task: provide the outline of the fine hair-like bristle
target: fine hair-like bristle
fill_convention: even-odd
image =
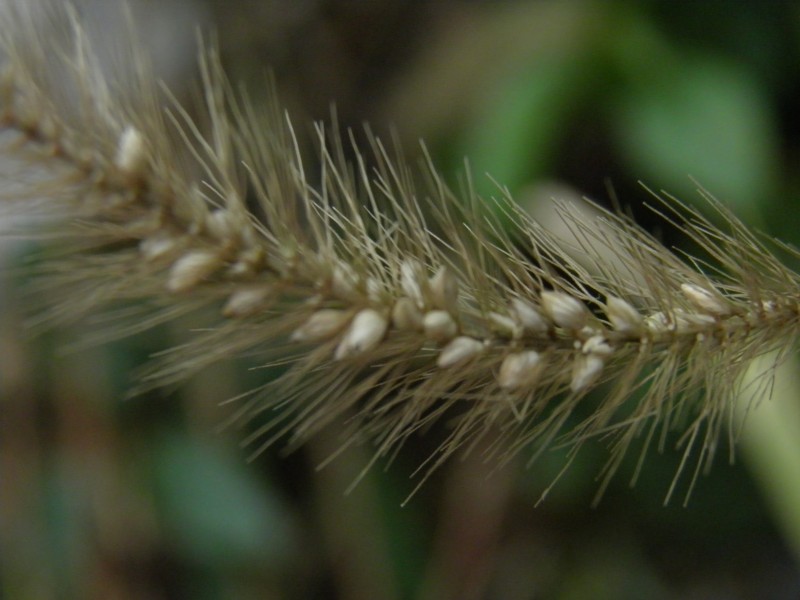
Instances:
[[[207,129],[158,90],[140,50],[131,42],[125,96],[102,75],[78,19],[71,10],[47,2],[35,18],[24,2],[10,2],[0,23],[3,64],[0,80],[0,141],[24,169],[2,175],[12,184],[3,195],[4,211],[60,215],[53,232],[71,256],[52,266],[48,282],[68,292],[66,301],[51,305],[40,317],[45,324],[76,320],[120,300],[156,300],[161,312],[139,324],[140,329],[202,307],[214,307],[220,319],[216,326],[156,361],[138,389],[179,382],[223,357],[261,351],[264,363],[291,364],[284,375],[241,399],[235,421],[244,423],[274,406],[281,407],[245,441],[258,453],[279,438],[296,447],[332,423],[344,422],[344,442],[368,440],[375,446],[375,460],[388,457],[422,427],[448,416],[449,435],[429,464],[430,470],[490,431],[500,433],[486,451],[499,462],[529,449],[534,457],[555,441],[575,447],[602,434],[612,440],[607,481],[636,437],[661,440],[660,428],[680,427],[686,459],[695,451],[698,468],[711,462],[722,430],[733,421],[731,401],[752,358],[791,346],[798,331],[799,277],[776,258],[770,247],[710,195],[704,196],[715,222],[671,198],[659,198],[659,210],[709,255],[706,262],[681,259],[623,215],[604,212],[590,219],[566,203],[559,212],[575,238],[568,244],[538,224],[505,193],[492,200],[480,199],[468,184],[462,194],[449,189],[427,157],[418,172],[373,137],[365,151],[333,127],[316,126],[317,161],[304,159],[290,119],[274,104],[261,112],[230,91],[212,46],[201,55]],[[580,405],[591,392],[591,411]]]

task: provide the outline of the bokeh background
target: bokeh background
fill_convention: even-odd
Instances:
[[[349,495],[344,493],[370,457],[369,448],[355,448],[320,470],[315,468],[338,447],[334,432],[287,456],[275,447],[249,463],[240,432],[220,429],[228,409],[219,403],[271,376],[232,359],[178,388],[124,398],[147,356],[179,341],[191,324],[178,322],[127,340],[75,349],[88,324],[27,337],[16,277],[5,276],[0,293],[0,598],[17,599],[437,599],[792,599],[800,597],[800,453],[780,439],[800,439],[797,388],[790,383],[774,400],[785,407],[747,428],[732,466],[721,456],[711,473],[701,478],[686,506],[682,494],[662,505],[680,458],[673,436],[662,455],[651,453],[635,487],[628,486],[636,461],[625,464],[597,508],[591,506],[606,451],[583,452],[544,503],[535,506],[541,492],[558,472],[565,456],[555,451],[527,470],[523,460],[499,470],[473,456],[446,466],[404,506],[417,467],[444,432],[434,429],[414,440],[387,470],[378,464]],[[727,203],[745,222],[789,242],[800,243],[800,111],[800,5],[794,2],[555,1],[349,0],[130,0],[160,74],[179,97],[188,98],[195,83],[196,30],[215,32],[231,80],[244,82],[255,102],[264,101],[270,70],[301,134],[316,119],[328,120],[334,103],[340,124],[361,131],[365,120],[382,136],[395,135],[414,161],[423,138],[447,180],[457,182],[467,156],[477,187],[487,197],[498,192],[487,172],[544,219],[553,198],[589,197],[607,206],[614,198],[670,244],[681,245],[680,233],[662,226],[644,206],[650,195],[639,182],[695,203],[699,184]],[[79,3],[88,23],[108,44],[120,26],[117,0]],[[4,241],[1,255],[7,267],[25,261],[27,246]]]

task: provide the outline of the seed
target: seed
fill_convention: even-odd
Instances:
[[[660,311],[646,317],[644,321],[645,326],[651,331],[656,333],[671,332],[683,333],[689,331],[693,331],[699,328],[707,328],[715,325],[717,321],[713,316],[707,314],[693,313],[688,313],[681,309],[676,309],[670,313]]]
[[[544,318],[534,305],[524,300],[515,297],[511,302],[512,312],[519,323],[526,331],[537,334],[546,332],[550,327]]]
[[[376,347],[383,339],[388,327],[388,320],[384,315],[373,309],[363,309],[356,314],[343,338],[337,347],[334,355],[337,360],[364,353]]]
[[[255,275],[259,268],[265,262],[266,254],[263,247],[257,246],[252,246],[241,251],[238,255],[235,261],[228,270],[229,274],[233,277],[243,278]]]
[[[232,318],[240,318],[250,316],[258,312],[267,305],[271,295],[272,289],[268,286],[259,286],[244,288],[233,292],[224,306],[222,310],[223,317]]]
[[[603,357],[609,357],[613,352],[612,347],[608,345],[606,338],[601,335],[596,335],[591,337],[583,344],[581,349],[584,354],[591,354]]]
[[[366,281],[366,285],[367,297],[371,303],[379,304],[384,294],[384,288],[381,280],[374,277],[368,277]]]
[[[176,293],[187,291],[215,272],[223,264],[218,250],[203,250],[190,251],[175,262],[170,271],[166,286],[168,291]]]
[[[643,317],[633,306],[623,299],[612,296],[608,296],[606,303],[605,311],[614,329],[620,333],[636,335],[641,332],[643,324]]]
[[[392,311],[392,324],[396,329],[406,331],[419,331],[423,329],[423,316],[414,301],[406,297],[400,297],[394,305]]]
[[[571,390],[576,393],[582,392],[590,388],[595,382],[601,373],[605,363],[604,359],[600,356],[595,354],[579,354],[576,358],[574,364],[572,378],[570,385]]]
[[[453,310],[457,307],[458,295],[458,283],[455,277],[452,273],[446,266],[442,266],[430,280],[429,284],[432,300],[434,307],[444,310]]]
[[[423,318],[423,328],[427,337],[433,340],[441,343],[450,340],[457,334],[458,330],[457,324],[451,315],[447,311],[441,310],[434,310],[425,314]]]
[[[508,316],[495,312],[489,312],[487,316],[493,327],[496,330],[502,335],[515,339],[521,338],[522,333],[522,327],[515,320]]]
[[[209,234],[216,239],[223,242],[236,238],[241,227],[236,223],[234,218],[230,211],[225,209],[217,209],[208,214],[205,221],[205,227]]]
[[[142,240],[139,244],[139,250],[143,258],[148,261],[153,261],[171,254],[178,249],[180,244],[178,239],[172,234],[165,231],[159,231],[153,235]]]
[[[541,374],[543,365],[540,355],[535,351],[530,350],[510,354],[505,357],[501,365],[498,377],[498,383],[503,389],[510,390],[533,386],[537,381]]]
[[[327,339],[338,333],[349,321],[352,315],[349,311],[333,309],[320,309],[315,312],[309,317],[307,321],[293,332],[290,339],[296,342],[315,342]]]
[[[114,162],[115,166],[125,175],[131,177],[141,175],[146,163],[146,148],[144,138],[139,130],[130,125],[125,128],[120,136],[116,156]]]
[[[730,308],[719,295],[699,286],[689,283],[682,283],[680,288],[685,297],[698,309],[701,311],[718,317],[730,314],[731,310]]]
[[[331,290],[332,294],[340,299],[354,301],[359,299],[358,287],[359,285],[359,277],[351,265],[341,262],[333,266],[333,273],[331,277]]]
[[[467,336],[459,336],[454,339],[443,348],[437,360],[437,366],[441,368],[447,368],[456,366],[464,363],[478,355],[485,348],[484,344],[479,341]]]
[[[556,325],[565,329],[578,330],[582,329],[588,320],[588,312],[584,304],[575,298],[561,292],[545,291],[541,295],[543,309],[547,315]]]
[[[417,261],[413,259],[407,259],[402,262],[400,269],[401,273],[401,287],[405,295],[413,301],[420,310],[425,306],[422,289],[420,283],[422,280],[422,265]]]

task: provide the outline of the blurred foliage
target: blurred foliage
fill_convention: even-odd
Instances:
[[[441,430],[420,437],[384,472],[375,467],[349,495],[343,494],[369,459],[369,449],[351,449],[320,471],[315,470],[338,446],[334,435],[284,458],[276,448],[246,463],[247,449],[238,451],[239,432],[216,433],[228,410],[215,405],[267,376],[244,365],[223,365],[183,388],[121,400],[145,356],[181,339],[176,327],[91,349],[65,354],[62,349],[84,332],[82,325],[25,342],[18,296],[2,294],[0,408],[0,596],[11,600],[47,598],[360,598],[487,599],[794,598],[800,595],[800,571],[770,507],[770,488],[759,488],[745,466],[720,464],[697,485],[688,504],[661,505],[680,458],[670,445],[663,455],[652,452],[634,488],[627,487],[638,457],[632,456],[595,510],[590,507],[606,453],[601,443],[580,454],[544,503],[534,508],[539,495],[563,466],[564,455],[554,451],[528,470],[520,464],[496,470],[473,456],[444,468],[404,508],[399,507],[416,482],[407,477],[435,446]],[[743,219],[797,245],[800,144],[800,7],[794,2],[501,2],[415,1],[352,2],[345,0],[176,2],[214,21],[232,80],[246,79],[257,101],[263,70],[273,68],[283,96],[297,118],[325,118],[332,100],[345,127],[371,121],[379,132],[394,128],[411,153],[419,137],[425,139],[446,175],[455,181],[467,155],[481,193],[498,193],[487,172],[537,212],[547,209],[541,185],[552,182],[605,203],[614,195],[647,226],[656,220],[640,206],[648,199],[638,180],[692,202],[699,184],[730,204]],[[171,3],[144,2],[153,12]],[[175,21],[171,26],[184,32],[191,24]]]

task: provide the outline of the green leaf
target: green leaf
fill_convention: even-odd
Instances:
[[[695,187],[690,177],[732,206],[734,211],[746,218],[757,213],[757,204],[773,188],[777,145],[773,115],[767,101],[747,71],[721,61],[704,58],[679,64],[673,69],[657,70],[645,81],[625,89],[615,114],[619,146],[634,172],[654,187],[666,187],[673,193],[684,195]],[[683,189],[674,189],[682,181],[686,183]]]
[[[477,119],[474,127],[465,140],[465,152],[478,174],[488,173],[497,181],[513,190],[545,175],[557,156],[557,144],[561,140],[567,120],[583,106],[584,92],[591,87],[590,80],[594,71],[587,63],[572,56],[559,56],[539,61],[536,65],[515,74],[499,91],[481,119]],[[479,176],[474,179],[479,192],[487,195],[496,194],[497,190],[485,177]]]
[[[236,565],[242,562],[267,560],[278,561],[290,554],[293,548],[289,515],[269,490],[257,484],[255,475],[239,457],[226,455],[211,446],[184,436],[171,435],[156,452],[156,483],[166,530],[171,542],[188,558],[202,564],[219,565]]]

